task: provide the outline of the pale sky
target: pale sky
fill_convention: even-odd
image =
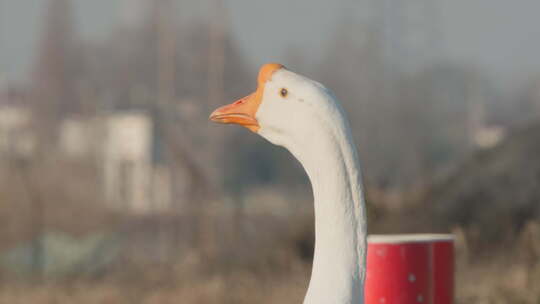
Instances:
[[[500,85],[517,82],[540,74],[540,41],[540,0],[427,0],[437,1],[439,16],[436,26],[440,28],[442,50],[449,60],[482,68]],[[284,51],[292,45],[308,57],[322,54],[329,37],[334,31],[340,19],[346,15],[358,17],[365,13],[371,0],[358,1],[348,0],[325,1],[321,0],[264,0],[225,0],[229,12],[231,30],[243,53],[252,64],[257,65],[269,61],[283,61]],[[37,40],[43,24],[43,7],[47,0],[0,0],[0,75],[10,80],[23,81],[28,77],[30,63],[34,60]],[[79,30],[85,39],[99,40],[106,36],[119,21],[121,2],[136,0],[74,0]],[[208,16],[208,11],[204,1],[178,1],[179,8],[178,17],[180,23]]]

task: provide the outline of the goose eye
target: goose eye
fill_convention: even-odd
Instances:
[[[284,88],[282,88],[280,92],[280,94],[282,97],[286,97],[288,94],[288,90]]]

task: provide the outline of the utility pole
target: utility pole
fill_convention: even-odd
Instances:
[[[226,24],[225,9],[223,0],[212,0],[210,8],[209,36],[208,63],[208,87],[207,89],[208,107],[207,111],[211,111],[216,108],[224,104],[224,80]],[[223,173],[223,154],[224,140],[223,136],[224,132],[223,128],[218,128],[212,127],[211,142],[212,151],[211,157],[214,169],[209,173],[214,177],[221,177]]]
[[[170,105],[175,97],[176,66],[175,62],[176,56],[176,26],[173,15],[175,11],[174,0],[161,0],[156,3],[158,16],[157,20],[158,38],[158,103],[160,107],[165,107]]]
[[[171,128],[170,124],[172,117],[170,112],[175,104],[176,94],[176,62],[177,28],[174,20],[174,16],[176,9],[175,4],[176,0],[160,0],[155,2],[156,26],[158,38],[157,55],[157,75],[158,79],[157,84],[157,98],[154,110],[155,127],[163,140],[163,148],[162,150],[164,161],[174,168],[172,159],[174,154],[172,147],[172,141]],[[164,214],[160,214],[157,226],[157,232],[159,240],[159,253],[163,262],[166,262],[171,251],[172,242],[168,236],[175,236],[168,231],[168,222]]]
[[[79,105],[74,91],[75,85],[70,65],[74,64],[73,60],[74,52],[73,44],[74,40],[74,35],[72,9],[72,1],[68,0],[49,0],[46,9],[44,31],[41,37],[38,56],[35,68],[33,81],[34,89],[34,99],[40,114],[40,118],[45,120],[51,126],[57,124],[63,115],[79,111]]]
[[[39,144],[44,145],[44,150],[54,142],[54,126],[58,125],[63,116],[80,110],[74,90],[75,85],[73,79],[74,75],[70,72],[73,56],[73,38],[74,40],[71,0],[49,0],[46,8],[44,32],[42,34],[37,62],[33,79],[32,98],[40,120],[38,122]],[[18,159],[14,161],[16,168],[19,172],[22,185],[26,186],[26,191],[31,207],[31,213],[30,217],[32,232],[34,239],[33,245],[32,260],[37,280],[43,279],[45,267],[46,251],[43,241],[45,234],[45,220],[46,206],[40,195],[37,184],[31,177],[32,169],[36,161],[35,156],[32,160],[26,159]]]
[[[208,63],[208,89],[208,112],[224,104],[224,77],[226,36],[227,32],[226,25],[226,8],[223,0],[212,0],[210,4],[209,38]],[[212,125],[209,144],[211,149],[210,159],[212,160],[212,167],[208,175],[212,177],[213,184],[219,189],[221,188],[220,178],[223,177],[224,169],[223,165],[224,161],[224,131],[220,128],[216,128]],[[215,230],[215,220],[211,217],[211,213],[206,206],[201,219],[201,230],[203,255],[210,259],[215,258],[217,254]],[[205,202],[207,205],[212,202]]]
[[[209,31],[209,45],[208,72],[209,76],[208,87],[208,96],[211,107],[215,107],[220,106],[223,100],[224,80],[225,47],[225,33],[226,35],[224,11],[225,12],[223,0],[213,0],[211,7],[211,20]]]

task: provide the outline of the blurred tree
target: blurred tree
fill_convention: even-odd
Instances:
[[[413,185],[421,185],[427,182],[441,170],[458,163],[472,148],[473,133],[484,124],[485,99],[488,98],[486,81],[478,72],[450,64],[440,64],[426,67],[415,72],[403,72],[398,69],[388,73],[382,50],[381,32],[368,24],[362,25],[354,22],[350,19],[344,18],[329,42],[328,49],[314,78],[319,80],[333,90],[342,102],[349,115],[355,139],[358,144],[367,182],[378,187],[403,190]]]
[[[540,124],[536,123],[516,130],[507,139],[493,149],[478,152],[457,168],[449,177],[432,187],[421,205],[422,213],[432,226],[446,229],[457,225],[464,227],[473,244],[477,246],[498,246],[501,242],[515,240],[518,233],[523,229],[527,222],[540,219],[540,205],[537,200],[540,195],[540,163],[537,156],[540,149]]]
[[[51,126],[59,122],[60,118],[68,114],[79,112],[81,107],[76,91],[78,85],[77,78],[80,74],[80,63],[81,55],[78,48],[72,18],[71,0],[50,0],[47,9],[44,29],[34,70],[33,87],[33,101],[40,120]]]

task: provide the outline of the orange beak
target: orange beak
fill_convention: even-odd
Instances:
[[[263,95],[265,84],[271,77],[274,72],[282,68],[282,65],[274,63],[270,63],[262,66],[259,72],[258,79],[258,85],[257,90],[253,93],[228,105],[222,106],[211,113],[210,120],[220,123],[229,124],[236,124],[244,126],[254,132],[257,132],[260,128],[259,124],[255,117],[261,103]]]
[[[255,117],[257,111],[260,103],[260,98],[256,92],[236,101],[231,104],[223,106],[215,110],[210,116],[210,120],[220,123],[229,124],[236,124],[244,126],[254,132],[257,132],[260,127]]]

